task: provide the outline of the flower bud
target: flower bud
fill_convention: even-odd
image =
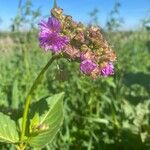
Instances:
[[[80,56],[80,51],[74,47],[70,45],[68,45],[64,48],[64,52],[68,57],[69,55],[69,58],[73,59],[81,57]]]
[[[61,18],[63,13],[63,9],[58,7],[56,7],[51,10],[51,14],[52,16],[57,18]]]

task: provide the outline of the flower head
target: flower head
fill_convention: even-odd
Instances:
[[[64,46],[68,43],[68,38],[64,36],[60,36],[60,35],[54,32],[55,33],[43,33],[41,32],[39,37],[40,45],[41,47],[45,49],[45,51],[51,50],[52,52],[57,53],[61,52],[62,51]]]
[[[91,73],[97,66],[95,63],[90,60],[85,60],[83,61],[82,61],[80,65],[80,69],[83,73],[87,74],[91,74]]]
[[[103,68],[100,73],[101,75],[106,77],[113,74],[114,72],[114,65],[110,62],[109,62],[106,67]]]
[[[66,36],[62,36],[60,33],[60,23],[56,18],[50,17],[47,22],[45,21],[41,21],[39,25],[40,29],[39,37],[40,45],[41,47],[45,49],[45,51],[51,50],[52,52],[57,53],[61,52],[63,50],[64,46],[68,44],[69,40]]]
[[[39,26],[40,30],[39,35],[40,46],[47,51],[49,50],[56,54],[61,52],[62,56],[66,57],[74,61],[76,61],[80,63],[80,71],[85,74],[90,76],[94,79],[95,79],[100,76],[104,76],[105,77],[113,74],[114,72],[114,68],[113,63],[114,63],[116,59],[116,55],[103,35],[102,30],[100,27],[94,26],[86,26],[83,24],[79,22],[79,23],[73,20],[71,16],[67,15],[64,14],[62,9],[58,7],[56,7],[51,10],[51,16],[53,17],[49,17],[47,21],[42,20],[39,24]]]
[[[49,17],[48,20],[49,21],[42,20],[39,24],[39,26],[40,30],[44,32],[44,31],[47,32],[54,32],[59,33],[60,31],[60,27],[61,29],[60,23],[57,19],[53,17]]]

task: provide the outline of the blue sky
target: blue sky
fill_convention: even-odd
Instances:
[[[90,19],[88,14],[95,8],[99,9],[98,19],[102,27],[104,27],[108,14],[113,7],[115,2],[115,0],[56,0],[58,1],[58,5],[63,8],[66,14],[69,14],[73,16],[73,18],[77,21],[81,21],[85,23],[88,23]],[[123,29],[132,29],[138,27],[140,20],[147,16],[148,15],[148,11],[150,8],[150,0],[120,0],[122,3],[121,9],[120,16],[124,19],[125,23],[123,26]],[[3,21],[0,25],[0,30],[8,30],[11,22],[11,17],[12,19],[16,15],[18,3],[18,0],[0,0],[0,17]],[[42,14],[44,16],[50,13],[49,12],[49,11],[53,4],[53,0],[32,0],[34,8],[35,7],[36,8],[40,6],[41,6]],[[23,0],[24,3],[25,0]]]

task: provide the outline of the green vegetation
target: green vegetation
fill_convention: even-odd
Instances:
[[[52,144],[47,146],[47,149],[98,149],[130,149],[141,150],[150,148],[149,141],[150,143],[150,87],[150,40],[150,34],[145,30],[141,30],[133,32],[116,32],[108,34],[109,39],[113,44],[116,51],[118,59],[116,63],[116,67],[115,76],[108,78],[101,78],[94,81],[87,77],[84,77],[78,70],[79,65],[70,63],[63,60],[54,63],[51,68],[47,73],[44,80],[35,92],[33,102],[34,102],[46,95],[58,93],[64,91],[65,94],[64,103],[65,118],[60,132],[54,140]],[[29,32],[27,33],[9,33],[0,37],[1,46],[0,63],[1,68],[0,77],[0,90],[1,88],[0,97],[1,101],[0,102],[1,111],[10,115],[15,114],[15,119],[20,117],[22,114],[24,100],[28,90],[39,71],[47,62],[51,55],[42,51],[38,46],[37,35],[35,32]],[[1,144],[0,149],[7,149],[8,145]]]
[[[37,108],[40,112],[44,107],[48,107],[43,122],[46,123],[51,123],[51,118],[55,118],[57,125],[53,130],[57,130],[62,121],[57,118],[61,118],[62,112],[62,97],[64,91],[64,120],[61,129],[51,144],[46,145],[42,150],[130,150],[150,150],[150,60],[150,32],[144,28],[135,31],[121,32],[115,30],[120,26],[112,15],[111,18],[108,22],[108,32],[105,33],[108,40],[117,54],[116,70],[114,76],[107,78],[100,78],[96,80],[93,80],[89,77],[85,76],[79,72],[79,64],[72,63],[66,60],[61,59],[53,63],[51,68],[47,72],[44,79],[34,92],[32,102],[31,117],[33,119],[30,126],[31,138],[29,142],[36,147],[43,146],[43,142],[47,143],[49,139],[43,137],[50,132],[52,138],[54,135],[51,129],[47,129],[46,124],[42,124],[41,128],[46,131],[36,141],[31,132],[37,129],[33,127],[38,120],[40,114],[36,114],[32,111],[38,112],[36,110]],[[28,23],[32,30],[25,32],[18,32],[22,22],[21,20],[18,25],[14,23],[13,32],[4,33],[0,33],[0,113],[0,126],[1,130],[0,135],[0,142],[7,141],[14,141],[12,142],[18,141],[18,134],[15,129],[20,127],[20,119],[23,114],[24,100],[33,82],[43,67],[47,63],[51,56],[50,52],[45,53],[44,51],[40,49],[38,42],[38,34],[35,28],[30,23],[31,19]],[[28,7],[24,7],[24,10],[28,9],[30,13],[24,14],[24,19],[27,15],[36,16],[34,21],[37,22],[39,9],[35,14],[29,9],[31,5],[28,0]],[[0,150],[13,150],[16,148],[9,144],[0,143]],[[96,13],[91,14],[96,24],[98,21],[96,17],[97,11],[95,8]],[[50,96],[57,93],[62,93],[54,96],[56,101],[53,99],[49,105]],[[45,96],[47,104],[46,106],[43,100],[43,96]],[[10,124],[13,128],[10,129],[5,125]],[[60,111],[57,111],[52,107],[55,106]],[[18,124],[15,124],[13,120],[17,120]],[[10,117],[3,115],[7,113]],[[28,149],[32,149],[30,146]]]

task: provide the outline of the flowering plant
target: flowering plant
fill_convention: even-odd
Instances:
[[[40,100],[37,102],[31,104],[32,96],[35,89],[40,82],[44,74],[47,70],[54,60],[61,58],[67,59],[80,63],[80,71],[84,74],[91,77],[95,80],[99,77],[106,77],[114,74],[114,62],[116,58],[115,54],[104,38],[99,27],[93,26],[86,26],[81,23],[78,23],[73,20],[72,17],[64,14],[62,9],[58,7],[54,7],[51,11],[51,15],[47,21],[43,20],[39,23],[39,37],[40,47],[47,52],[52,52],[52,56],[46,65],[41,71],[33,83],[25,100],[25,104],[24,109],[23,116],[17,123],[8,116],[4,114],[0,113],[1,128],[5,131],[0,135],[0,142],[4,142],[11,143],[15,144],[16,148],[22,150],[26,149],[28,145],[36,148],[40,148],[44,146],[48,143],[52,141],[58,131],[59,130],[63,120],[63,99],[64,93],[57,94]]]
[[[73,20],[71,16],[65,15],[63,14],[63,10],[60,8],[56,7],[54,8],[53,8],[51,12],[52,16],[46,21],[42,20],[39,24],[40,30],[39,36],[40,46],[46,51],[52,51],[53,55],[57,55],[61,54],[63,58],[64,57],[80,62],[80,70],[85,74],[90,76],[95,79],[100,76],[108,76],[113,74],[114,73],[114,69],[113,62],[114,62],[116,58],[115,54],[110,47],[107,42],[103,37],[103,36],[99,27],[94,26],[90,26],[86,27],[82,23],[78,23]]]

